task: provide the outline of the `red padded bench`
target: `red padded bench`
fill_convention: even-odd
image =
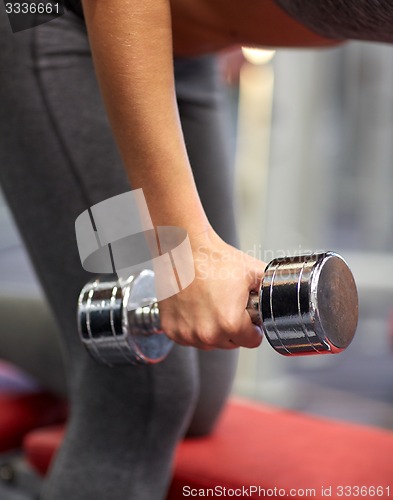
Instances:
[[[184,500],[185,496],[207,495],[207,489],[218,487],[239,491],[227,491],[228,497],[240,492],[246,498],[260,498],[264,496],[258,491],[242,490],[251,486],[264,488],[268,496],[278,496],[282,493],[293,498],[304,498],[307,489],[315,490],[315,494],[308,494],[309,497],[325,499],[331,486],[332,498],[338,498],[336,488],[342,486],[371,488],[371,495],[361,495],[365,498],[372,498],[372,487],[382,487],[383,497],[393,496],[393,433],[374,428],[327,420],[289,411],[233,399],[228,404],[214,432],[209,437],[187,438],[180,444],[177,451],[172,482],[167,500]],[[64,430],[61,426],[48,429],[33,431],[26,436],[24,444],[29,462],[44,475],[62,439]]]
[[[66,420],[66,404],[58,398],[50,394],[43,392],[34,392],[32,393],[0,393],[0,452],[8,451],[20,447],[26,433],[36,428],[62,422]]]

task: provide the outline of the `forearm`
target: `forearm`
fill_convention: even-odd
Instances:
[[[173,72],[171,26],[169,0],[83,0],[84,12],[97,75],[113,130],[132,188],[142,188],[144,193],[155,225],[175,225],[184,227],[192,233],[204,232],[208,224],[197,193],[185,149],[176,103]]]
[[[281,7],[297,20],[319,33],[329,37],[360,39],[387,42],[393,42],[393,3],[389,0],[275,0]]]

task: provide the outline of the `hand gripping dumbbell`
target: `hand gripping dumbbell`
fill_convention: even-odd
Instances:
[[[285,355],[301,355],[335,353],[341,352],[349,345],[355,333],[358,316],[358,300],[355,282],[350,269],[342,257],[333,252],[273,259],[267,266],[258,293],[252,292],[248,300],[247,309],[253,322],[261,327],[271,346],[279,353]],[[77,319],[80,337],[87,350],[97,361],[111,366],[126,364],[147,364],[159,362],[169,353],[173,343],[160,328],[159,307],[154,295],[154,271],[145,270],[125,280],[120,280],[114,275],[100,276],[85,285],[79,296]]]

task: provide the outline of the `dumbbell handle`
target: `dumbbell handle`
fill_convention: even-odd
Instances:
[[[262,325],[262,318],[260,312],[260,300],[259,293],[253,291],[251,292],[250,292],[248,301],[246,309],[250,316],[251,320],[255,325],[260,326]]]

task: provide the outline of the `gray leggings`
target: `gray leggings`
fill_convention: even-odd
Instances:
[[[155,366],[110,368],[96,364],[81,347],[76,329],[76,303],[80,288],[92,276],[82,269],[77,250],[74,227],[76,217],[93,204],[130,189],[100,98],[83,21],[71,13],[30,30],[12,34],[3,7],[0,7],[0,182],[61,333],[66,355],[66,369],[71,411],[66,437],[46,482],[42,498],[49,500],[147,500],[164,498],[170,478],[174,446],[185,433],[202,434],[211,430],[230,390],[237,359],[237,351],[199,352],[195,349],[176,346],[166,360]],[[232,200],[232,176],[229,164],[221,95],[214,56],[175,60],[177,97],[187,148],[201,199],[213,227],[229,243],[236,244]]]

